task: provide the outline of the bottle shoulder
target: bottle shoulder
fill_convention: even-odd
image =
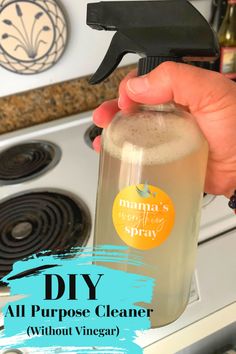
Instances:
[[[232,46],[236,46],[236,5],[234,4],[229,4],[226,13],[225,17],[222,23],[218,33],[219,41],[221,46],[227,46],[231,47]]]
[[[231,26],[227,26],[222,29],[219,33],[219,42],[221,46],[234,47],[236,47],[236,24],[234,24],[229,25]],[[235,18],[235,23],[236,23],[236,19]]]
[[[172,159],[172,156],[176,154],[183,155],[200,148],[206,142],[194,118],[186,112],[178,110],[170,111],[139,110],[128,114],[119,113],[115,116],[108,128],[104,130],[103,137],[103,145],[105,149],[115,156],[121,158],[128,155],[139,156],[143,154],[147,157],[148,155],[163,160]]]

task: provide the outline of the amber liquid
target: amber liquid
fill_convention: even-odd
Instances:
[[[107,133],[100,159],[100,173],[97,204],[95,235],[95,244],[126,245],[116,233],[112,219],[112,211],[114,199],[120,190],[130,185],[137,185],[147,181],[151,185],[156,186],[166,192],[174,203],[176,216],[174,226],[168,239],[158,247],[149,250],[139,251],[143,258],[143,262],[149,265],[149,267],[137,267],[126,264],[103,264],[112,268],[149,276],[154,278],[156,282],[153,295],[152,303],[146,306],[154,310],[151,317],[152,327],[159,327],[170,323],[177,319],[183,312],[188,302],[191,281],[195,263],[201,205],[207,158],[207,145],[205,141],[200,139],[197,147],[190,153],[191,149],[187,146],[185,151],[181,150],[182,158],[172,160],[168,158],[168,163],[160,163],[149,160],[147,164],[143,159],[142,149],[133,147],[129,153],[129,158],[120,159],[119,156],[115,156],[114,151],[110,151],[109,136]],[[169,136],[175,140],[178,131],[173,127]],[[135,250],[130,247],[129,251]]]

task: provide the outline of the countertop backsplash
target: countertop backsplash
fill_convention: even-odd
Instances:
[[[92,110],[104,101],[117,97],[119,83],[122,79],[134,66],[130,65],[124,67],[118,68],[109,78],[99,85],[92,86],[88,84],[88,76],[83,77],[32,90],[22,93],[0,98],[0,134],[42,123],[90,110]]]

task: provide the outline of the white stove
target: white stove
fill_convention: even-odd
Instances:
[[[92,245],[98,172],[99,157],[91,148],[85,138],[86,133],[92,124],[91,112],[82,114],[7,134],[0,137],[0,153],[12,146],[33,143],[41,144],[46,147],[47,153],[53,151],[52,156],[45,158],[45,166],[34,175],[21,178],[19,183],[1,180],[1,167],[0,171],[0,214],[1,212],[1,204],[5,203],[4,208],[9,206],[13,198],[20,203],[25,203],[25,199],[30,198],[32,194],[44,198],[45,194],[47,198],[55,196],[64,198],[69,204],[68,208],[76,209],[75,204],[83,211],[81,217],[81,211],[73,216],[75,219],[86,220],[88,226],[81,230],[81,225],[74,227],[81,244]],[[206,196],[204,200],[204,204],[202,212],[202,220],[199,241],[197,266],[193,282],[189,305],[183,315],[174,323],[159,329],[150,330],[143,333],[139,332],[137,342],[145,348],[202,319],[236,301],[236,217],[228,207],[226,198],[220,197]],[[23,221],[14,226],[11,231],[12,236],[17,240],[26,241],[32,231],[32,223]],[[1,287],[0,292],[0,310],[8,300],[7,288]],[[16,163],[24,165],[28,163],[28,156],[23,153],[22,157],[17,158]],[[36,162],[40,161],[41,157],[36,155]],[[1,274],[1,259],[0,261],[0,276]]]

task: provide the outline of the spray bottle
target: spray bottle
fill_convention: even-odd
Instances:
[[[135,111],[128,114],[118,113],[108,127],[103,131],[96,213],[95,244],[129,245],[128,251],[139,250],[147,266],[142,269],[129,265],[105,264],[107,266],[153,277],[156,282],[150,307],[153,311],[151,317],[151,327],[159,327],[175,321],[183,312],[188,302],[192,276],[194,270],[200,219],[201,206],[208,155],[208,145],[193,117],[173,102],[164,105],[152,106],[140,105]],[[106,55],[98,70],[90,80],[92,84],[99,83],[111,74],[126,53],[138,53],[142,56],[138,65],[138,75],[146,74],[164,61],[182,62],[190,60],[197,61],[212,60],[218,56],[218,44],[215,35],[207,22],[197,10],[187,1],[167,0],[165,1],[111,1],[87,4],[87,24],[94,29],[116,31]]]

